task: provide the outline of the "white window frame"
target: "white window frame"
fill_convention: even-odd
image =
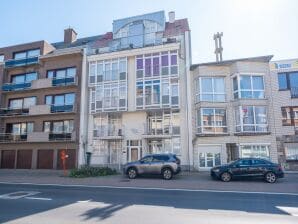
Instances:
[[[228,133],[228,129],[226,132],[209,132],[203,131],[203,129],[204,127],[219,128],[226,128],[226,130],[228,126],[227,125],[223,126],[214,125],[212,126],[204,126],[203,124],[203,112],[202,114],[203,109],[212,109],[213,111],[213,115],[215,118],[215,111],[216,109],[220,109],[225,111],[226,119],[226,125],[228,120],[227,117],[227,112],[226,108],[209,108],[205,107],[203,108],[199,108],[197,111],[197,133],[204,134],[224,134]],[[201,121],[201,124],[199,124],[199,121]],[[201,129],[201,131],[198,130]],[[199,118],[200,115],[200,120]]]
[[[263,73],[236,73],[230,78],[232,78],[233,94],[233,98],[236,99],[265,99],[266,97],[265,92],[266,94],[265,74]],[[241,89],[240,86],[240,76],[249,76],[250,78],[251,89]],[[254,89],[252,78],[254,76],[261,76],[263,80],[263,89]],[[241,92],[244,91],[249,91],[252,93],[252,97],[250,98],[243,98]],[[254,98],[253,95],[254,92],[263,92],[264,97],[262,98]],[[234,90],[234,84],[233,80],[236,76],[238,88],[237,90]],[[235,98],[235,93],[237,93],[238,94],[238,98]]]
[[[256,147],[261,146],[265,146],[266,148],[267,154],[268,156],[264,158],[265,157],[258,157],[256,158],[261,158],[265,159],[270,160],[271,157],[270,152],[270,148],[271,144],[269,143],[242,143],[238,145],[239,147],[239,157],[242,158],[249,158],[253,156],[243,157],[242,154],[241,147],[245,146]]]
[[[225,77],[217,76],[213,76],[207,77],[209,76],[205,76],[203,77],[199,77],[197,81],[198,81],[199,81],[199,86],[196,87],[199,87],[199,91],[198,88],[196,92],[197,94],[197,101],[210,102],[226,102],[226,92],[215,92],[214,85],[214,80],[217,79],[223,79],[224,83],[224,90],[226,85]],[[212,92],[202,92],[202,79],[211,79],[212,81]],[[202,97],[203,94],[212,95],[212,99],[211,101],[207,100],[203,100]],[[223,101],[219,101],[215,100],[215,95],[224,95],[224,99]],[[197,84],[197,82],[196,81],[196,86]]]

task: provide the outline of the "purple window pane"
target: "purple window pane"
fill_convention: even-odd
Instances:
[[[159,75],[160,66],[159,63],[159,58],[153,58],[153,74],[155,75]]]
[[[177,65],[177,55],[171,55],[171,65]]]
[[[137,69],[143,69],[143,59],[137,59]]]
[[[162,62],[162,66],[168,66],[168,55],[163,55],[161,58]]]
[[[145,76],[151,76],[151,58],[147,58],[146,60],[145,58]]]

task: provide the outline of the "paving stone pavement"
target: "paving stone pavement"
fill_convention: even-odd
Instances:
[[[180,189],[203,190],[235,191],[266,192],[294,193],[298,193],[298,173],[290,173],[286,174],[285,178],[280,179],[274,184],[267,183],[262,180],[237,180],[227,183],[210,179],[209,172],[184,172],[175,176],[172,180],[166,181],[157,176],[149,177],[140,177],[130,181],[126,176],[120,175],[107,176],[103,177],[79,178],[63,177],[63,171],[53,170],[12,170],[0,169],[0,182],[26,183],[47,184],[78,185],[101,186],[130,187],[161,188]]]

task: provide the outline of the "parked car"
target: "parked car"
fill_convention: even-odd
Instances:
[[[153,155],[148,155],[137,161],[127,163],[124,168],[124,173],[129,177],[127,178],[133,179],[135,178],[139,175],[144,175],[148,174],[161,175],[164,179],[169,180],[173,177],[173,175],[177,174],[181,171],[180,164],[180,159],[174,154],[151,154]]]
[[[246,158],[244,159],[239,159],[228,164],[214,167],[211,170],[211,176],[216,179],[219,179],[225,182],[228,182],[234,178],[245,177],[263,178],[269,183],[273,183],[279,178],[284,178],[284,173],[282,167],[278,164],[276,164],[264,159],[254,158]]]

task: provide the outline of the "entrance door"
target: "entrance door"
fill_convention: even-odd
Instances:
[[[137,161],[139,157],[138,149],[139,150],[140,149],[136,148],[131,148],[130,151],[131,157],[131,161]]]

